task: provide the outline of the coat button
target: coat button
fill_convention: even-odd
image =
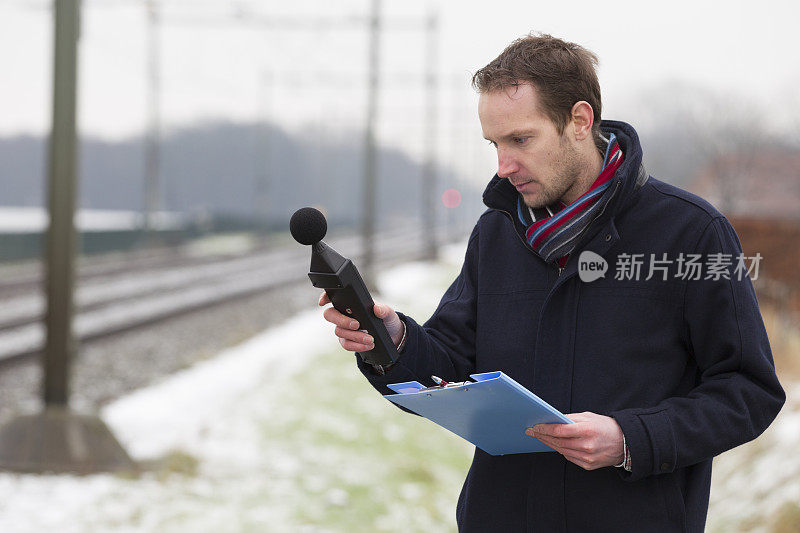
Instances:
[[[605,238],[605,239],[607,242],[611,240],[612,239],[612,235],[611,234],[607,234]]]
[[[662,472],[666,472],[670,471],[671,467],[671,465],[670,464],[665,462],[661,464],[660,468]]]

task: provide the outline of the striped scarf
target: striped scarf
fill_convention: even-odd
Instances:
[[[611,185],[619,181],[614,179],[616,171],[623,161],[624,157],[615,136],[611,133],[605,153],[601,172],[587,192],[569,205],[559,204],[563,207],[556,213],[550,208],[533,209],[525,205],[520,194],[518,201],[518,218],[527,228],[525,235],[528,243],[537,254],[549,263],[557,260],[559,267],[563,268],[567,261],[569,254],[573,252],[578,243],[579,238],[587,227],[602,213],[605,207],[614,195],[618,187]]]

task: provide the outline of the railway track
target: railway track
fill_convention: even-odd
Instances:
[[[78,273],[73,327],[77,341],[86,342],[143,327],[160,321],[290,284],[307,282],[309,248],[292,243],[283,247],[250,253],[242,256],[209,258],[183,257],[173,254],[140,258],[127,264],[116,262],[84,266]],[[43,321],[46,305],[38,271],[27,271],[14,278],[6,277],[0,288],[0,365],[31,357],[42,351],[46,333]],[[402,228],[382,235],[376,241],[376,256],[382,264],[419,257],[423,234],[422,228]],[[343,254],[357,261],[361,253],[359,238],[352,236],[333,236],[328,241]]]
[[[79,284],[84,281],[95,280],[104,276],[116,276],[135,269],[162,268],[171,265],[177,265],[189,266],[193,264],[201,264],[221,259],[221,257],[193,256],[181,252],[175,248],[166,249],[112,254],[102,257],[81,258],[76,266],[76,280]],[[31,261],[21,265],[3,266],[0,270],[0,300],[27,293],[36,292],[41,289],[43,270],[40,263]]]

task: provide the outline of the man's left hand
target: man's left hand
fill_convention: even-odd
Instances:
[[[621,428],[613,418],[589,412],[565,415],[576,423],[572,424],[539,424],[526,430],[526,434],[536,438],[562,455],[571,462],[587,470],[592,470],[608,466],[614,466],[620,464],[624,458],[623,434]]]

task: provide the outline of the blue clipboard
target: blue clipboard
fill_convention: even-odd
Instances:
[[[540,423],[572,423],[574,422],[501,371],[470,375],[474,381],[454,386],[428,388],[416,381],[387,385],[398,394],[384,395],[386,399],[426,418],[456,434],[489,454],[494,455],[554,451],[538,440],[525,434],[526,429]]]

